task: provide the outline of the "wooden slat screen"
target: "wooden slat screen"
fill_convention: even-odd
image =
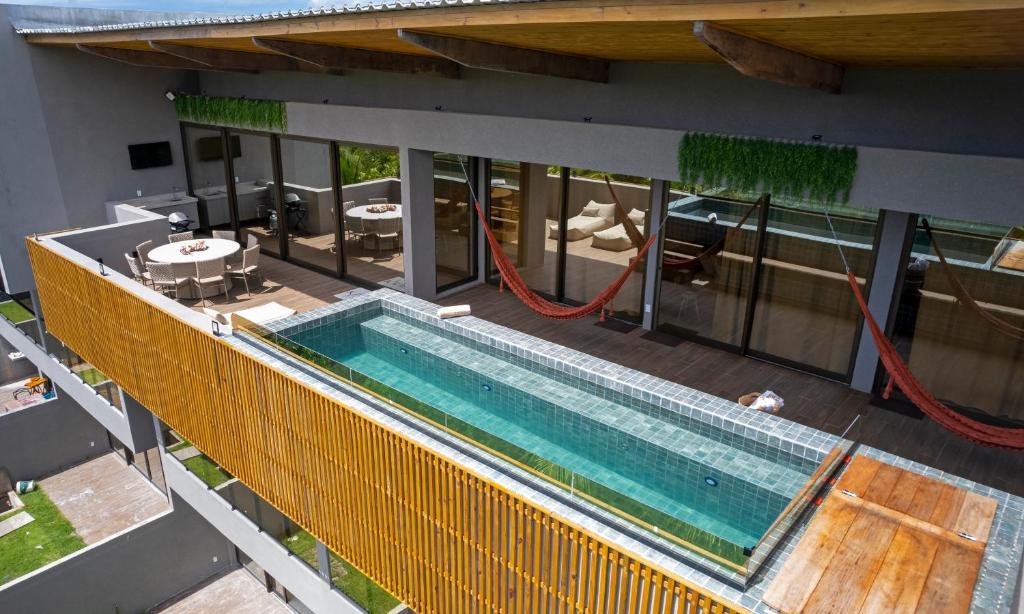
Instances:
[[[49,248],[46,243],[28,239],[27,245],[48,330],[276,508],[417,612],[444,614],[465,612],[591,614],[614,612],[642,614],[726,613],[743,611],[603,542],[597,537],[434,453],[431,449],[392,431],[211,335],[190,325]]]

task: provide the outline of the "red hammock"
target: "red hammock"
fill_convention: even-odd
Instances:
[[[618,278],[589,303],[576,307],[564,306],[547,300],[528,288],[515,266],[502,247],[489,225],[478,200],[473,200],[476,210],[501,277],[502,286],[507,284],[514,294],[536,313],[548,318],[562,320],[578,319],[600,310],[603,321],[605,306],[613,299],[642,260],[645,254],[656,239],[656,234],[650,237]]]
[[[1007,336],[1019,340],[1024,340],[1024,329],[1016,326],[994,315],[980,305],[970,295],[966,288],[955,274],[946,260],[944,255],[935,239],[930,226],[926,220],[922,220],[926,232],[931,240],[932,245],[940,262],[941,267],[948,282],[960,303],[969,307],[976,315]]]
[[[890,378],[882,397],[888,398],[894,385],[898,386],[916,407],[947,430],[982,445],[1018,450],[1024,449],[1024,428],[1000,427],[986,424],[969,418],[946,406],[932,395],[913,374],[898,353],[897,349],[884,334],[871,314],[853,273],[847,270],[848,280],[878,350],[882,362]]]

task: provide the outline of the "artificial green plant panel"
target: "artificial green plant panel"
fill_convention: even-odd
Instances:
[[[177,95],[174,101],[176,112],[179,120],[207,124],[285,132],[287,128],[287,116],[284,102],[268,100],[218,97],[187,95]]]
[[[751,192],[761,191],[798,200],[804,199],[829,204],[848,201],[857,167],[857,149],[853,147],[802,143],[695,133],[688,133],[680,141],[678,161],[681,181],[687,185],[721,186]]]

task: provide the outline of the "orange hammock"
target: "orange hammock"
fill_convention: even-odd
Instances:
[[[656,239],[656,235],[652,235],[640,249],[636,257],[632,258],[624,271],[613,283],[587,304],[575,307],[566,306],[551,302],[529,289],[511,260],[505,252],[489,225],[478,200],[474,199],[474,205],[482,226],[499,272],[502,286],[507,285],[520,300],[538,314],[548,318],[562,320],[578,319],[600,310],[603,321],[605,307],[613,299],[642,260],[645,254]]]
[[[997,317],[977,303],[970,295],[953,271],[952,267],[948,264],[943,253],[935,239],[927,220],[922,220],[923,226],[931,241],[933,247],[940,262],[941,267],[947,280],[959,302],[969,307],[975,314],[983,319],[996,329],[1008,336],[1020,340],[1024,340],[1024,329],[1016,326]]]

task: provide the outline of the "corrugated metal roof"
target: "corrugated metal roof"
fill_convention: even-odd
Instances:
[[[56,23],[44,26],[34,24],[28,27],[19,27],[18,23],[14,23],[15,31],[21,35],[40,34],[69,34],[196,26],[241,24],[344,14],[353,14],[408,10],[416,10],[460,6],[474,6],[551,1],[555,0],[400,0],[395,2],[361,3],[246,15],[202,16],[184,15],[179,19],[166,19],[121,23],[81,25]]]

